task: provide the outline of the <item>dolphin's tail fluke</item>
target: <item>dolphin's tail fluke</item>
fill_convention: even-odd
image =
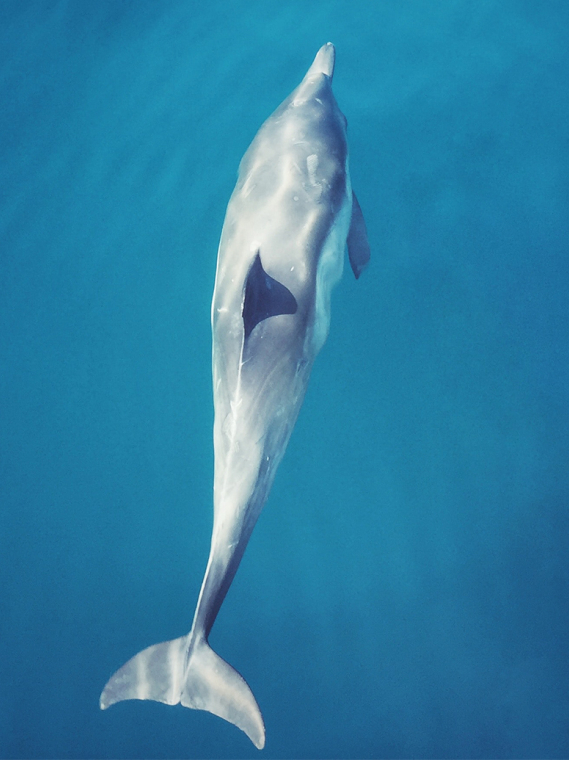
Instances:
[[[207,641],[203,640],[194,646],[190,657],[181,698],[182,705],[190,708],[208,711],[232,723],[245,732],[258,749],[263,749],[265,742],[265,730],[262,716],[254,696],[244,678],[231,666],[211,649]]]
[[[258,749],[263,749],[265,742],[265,730],[262,716],[251,690],[241,675],[213,651],[205,640],[193,643],[188,662],[185,661],[190,637],[183,637],[151,646],[137,654],[113,675],[106,685],[100,697],[100,708],[105,709],[116,702],[132,699],[149,699],[172,705],[179,703],[190,708],[208,711],[232,723],[245,732]]]

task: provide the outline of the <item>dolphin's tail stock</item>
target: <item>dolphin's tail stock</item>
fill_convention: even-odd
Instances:
[[[205,639],[192,642],[187,662],[189,635],[177,639],[150,646],[133,657],[114,674],[105,686],[100,698],[100,708],[105,709],[119,701],[134,699],[149,699],[172,705],[179,703],[188,708],[208,711],[232,723],[245,732],[258,749],[263,749],[265,742],[265,732],[263,719],[256,701],[248,685],[239,673],[213,651]]]

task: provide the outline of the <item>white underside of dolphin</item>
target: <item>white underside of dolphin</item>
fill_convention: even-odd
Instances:
[[[252,692],[241,675],[209,647],[208,636],[265,502],[303,401],[312,365],[329,332],[331,290],[341,276],[346,245],[356,278],[370,259],[364,221],[350,184],[345,120],[331,91],[335,52],[330,42],[320,49],[301,84],[262,126],[242,160],[237,184],[229,202],[221,238],[212,308],[215,472],[214,483],[214,520],[210,554],[190,634],[149,647],[132,658],[109,679],[99,700],[102,710],[123,699],[149,699],[208,711],[240,727],[259,749],[265,745],[264,721]]]

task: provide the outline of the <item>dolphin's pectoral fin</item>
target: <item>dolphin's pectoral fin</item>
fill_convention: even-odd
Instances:
[[[273,278],[264,271],[258,251],[250,269],[247,278],[245,288],[242,312],[245,334],[245,339],[247,339],[257,324],[270,317],[285,314],[295,314],[298,308],[296,299],[287,287]]]
[[[347,239],[348,252],[350,263],[356,279],[358,279],[361,273],[368,263],[370,259],[370,248],[368,240],[366,227],[362,212],[356,197],[355,193],[353,193],[352,215],[350,227]]]

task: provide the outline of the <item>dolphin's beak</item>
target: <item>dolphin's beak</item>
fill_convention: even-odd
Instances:
[[[305,77],[305,79],[309,79],[316,75],[323,73],[324,74],[331,78],[333,77],[335,58],[335,49],[333,44],[329,42],[320,48],[314,60]]]

